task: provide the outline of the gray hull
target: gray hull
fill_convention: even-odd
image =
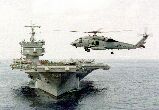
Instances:
[[[75,76],[77,75],[75,74],[66,73],[65,76],[53,77],[47,77],[47,75],[42,75],[41,73],[41,77],[40,81],[38,78],[35,83],[35,88],[38,88],[42,90],[55,96],[58,96],[65,93],[75,89],[78,89],[79,87],[79,78]]]
[[[110,68],[109,67],[108,65],[98,66],[97,64],[95,69],[95,65],[90,66],[90,65],[85,66],[84,65],[82,69],[79,69],[79,71],[77,71],[75,66],[43,66],[37,67],[37,71],[26,71],[27,75],[28,73],[31,79],[32,78],[33,79],[35,83],[34,83],[33,87],[40,89],[46,92],[55,96],[59,96],[67,92],[69,92],[73,90],[78,90],[79,88],[80,80],[82,79],[94,70],[99,68],[106,69],[106,70]],[[66,69],[67,67],[67,71]]]

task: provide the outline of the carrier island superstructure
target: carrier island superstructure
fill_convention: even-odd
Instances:
[[[30,41],[25,41],[25,40],[19,43],[21,46],[21,58],[19,59],[14,59],[13,64],[11,64],[12,69],[18,69],[22,70],[26,73],[27,73],[29,78],[31,78],[33,83],[31,87],[40,89],[55,96],[58,96],[70,91],[79,89],[80,80],[82,79],[90,73],[95,70],[98,69],[108,70],[110,68],[108,65],[100,63],[95,63],[94,60],[80,60],[60,61],[59,62],[44,60],[40,60],[39,57],[44,55],[45,51],[44,44],[45,46],[45,41],[43,40],[35,40],[34,35],[35,37],[35,28],[40,28],[40,26],[30,25],[32,26],[24,26],[31,28],[31,34]]]

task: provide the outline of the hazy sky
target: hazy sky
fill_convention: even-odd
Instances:
[[[37,30],[37,34],[36,39],[44,39],[46,42],[45,49],[46,47],[46,52],[43,58],[55,59],[76,58],[116,59],[159,59],[159,11],[159,0],[0,0],[0,15],[1,13],[0,22],[0,59],[17,58],[20,56],[20,47],[19,42],[24,39],[29,39],[29,29],[24,28],[24,25],[29,25],[31,20],[34,23],[42,26],[42,28]],[[143,37],[136,34],[144,32],[144,27],[148,27],[148,32],[153,33],[153,37],[148,38],[145,49],[127,50],[118,50],[114,51],[114,55],[109,54],[111,51],[106,50],[96,51],[92,51],[89,53],[85,52],[83,48],[76,48],[71,46],[70,43],[76,39],[87,34],[79,33],[72,33],[66,32],[72,30],[83,31],[87,31],[96,30],[103,27],[103,31],[107,31],[129,29],[133,29],[133,32],[126,32],[116,33],[102,34],[105,36],[111,37],[117,40],[135,44]],[[54,32],[55,28],[56,29],[66,30],[62,32]]]

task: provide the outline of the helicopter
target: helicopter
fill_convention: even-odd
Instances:
[[[148,35],[146,31],[144,32],[146,33],[142,34],[142,39],[135,44],[131,44],[122,42],[120,42],[111,38],[106,37],[97,35],[98,32],[98,34],[101,33],[105,33],[103,32],[102,32],[98,30],[96,31],[83,32],[86,33],[92,34],[94,35],[90,35],[76,39],[75,41],[71,43],[71,45],[77,48],[78,47],[83,47],[85,51],[90,52],[90,49],[95,50],[104,50],[109,49],[107,50],[111,49],[111,50],[115,49],[119,50],[122,49],[126,49],[131,50],[129,49],[145,48],[144,44],[147,42],[145,42],[149,35]],[[71,31],[74,32],[78,32],[76,31]],[[114,54],[112,51],[111,54]]]

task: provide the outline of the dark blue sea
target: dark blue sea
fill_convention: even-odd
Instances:
[[[111,69],[106,71],[102,70],[97,70],[93,72],[86,77],[82,80],[80,85],[83,89],[80,91],[69,93],[58,99],[44,92],[39,90],[31,89],[27,88],[27,85],[30,80],[27,76],[23,71],[15,70],[11,70],[10,65],[11,61],[1,60],[0,63],[0,110],[159,110],[159,60],[110,60],[100,61],[111,66]]]

